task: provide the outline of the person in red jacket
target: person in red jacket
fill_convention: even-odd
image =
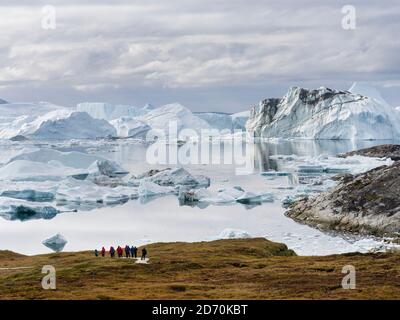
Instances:
[[[117,248],[117,253],[119,258],[121,258],[123,255],[123,250],[119,245]]]
[[[104,257],[105,257],[105,253],[106,251],[104,247],[104,245],[101,250],[101,256]]]

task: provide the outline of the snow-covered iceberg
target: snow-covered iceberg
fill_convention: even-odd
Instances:
[[[245,126],[252,135],[268,138],[296,138],[319,139],[351,139],[356,140],[395,139],[400,137],[400,120],[392,107],[381,101],[375,92],[373,98],[347,91],[338,91],[323,87],[314,90],[310,90],[297,87],[292,87],[282,99],[268,99],[261,101],[259,105],[252,108],[249,119]]]
[[[19,140],[28,138],[31,139],[44,139],[42,140],[57,139],[61,140],[70,139],[93,139],[117,135],[114,127],[106,121],[92,118],[87,113],[81,112],[76,112],[70,109],[46,103],[30,104],[12,103],[10,104],[0,104],[0,138],[16,140],[16,136],[21,138]]]
[[[56,234],[56,235],[49,238],[43,241],[42,244],[54,251],[57,252],[61,252],[64,248],[67,243],[67,241],[64,236],[60,234]]]
[[[61,140],[72,139],[92,139],[116,136],[116,130],[111,124],[104,120],[95,119],[91,117],[85,112],[72,112],[67,116],[53,120],[49,120],[42,122],[38,129],[28,136],[37,139],[57,139]]]

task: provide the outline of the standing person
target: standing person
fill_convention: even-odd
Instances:
[[[105,251],[106,251],[104,247],[104,245],[101,250],[101,256],[104,257],[105,255]]]
[[[125,248],[125,254],[126,258],[129,258],[130,256],[130,249],[128,245],[126,245]]]
[[[144,247],[142,250],[142,253],[141,260],[145,260],[146,259],[147,251]]]
[[[97,258],[99,255],[99,253],[97,249],[96,250],[95,248],[94,253]]]
[[[121,247],[119,245],[117,248],[117,253],[119,258],[121,258],[123,254],[123,251]]]
[[[109,250],[111,258],[114,258],[115,252],[115,250],[113,246],[110,247],[110,252]]]
[[[131,257],[133,258],[137,258],[137,248],[134,246],[132,246],[130,250],[131,252]]]

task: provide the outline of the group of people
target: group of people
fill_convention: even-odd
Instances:
[[[112,246],[110,247],[109,252],[111,258],[114,258],[117,253],[118,258],[121,258],[125,255],[126,258],[137,258],[138,248],[135,246],[128,247],[130,246],[126,245],[123,249],[120,245],[116,249]],[[145,260],[146,258],[147,252],[146,248],[142,248],[141,253],[141,260]],[[103,246],[100,252],[100,253],[103,258],[106,254],[106,250]],[[95,251],[95,256],[97,257],[99,256],[99,252],[96,248]]]

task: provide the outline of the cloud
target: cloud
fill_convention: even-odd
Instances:
[[[118,99],[118,93],[122,100],[118,102],[144,103],[132,94],[141,90],[150,94],[145,100],[152,100],[152,94],[161,102],[166,103],[179,92],[192,107],[187,91],[193,94],[193,109],[201,108],[198,98],[202,96],[206,104],[215,106],[215,91],[221,89],[217,109],[226,110],[232,107],[229,87],[243,93],[253,86],[259,96],[249,97],[248,93],[237,97],[237,109],[242,104],[284,91],[291,84],[314,86],[329,85],[344,87],[354,80],[371,81],[388,90],[398,81],[400,72],[399,39],[396,34],[400,27],[400,6],[396,0],[388,0],[373,4],[358,0],[351,1],[357,10],[357,29],[348,31],[341,28],[342,13],[340,1],[293,0],[279,1],[200,1],[112,1],[99,1],[53,0],[57,15],[57,26],[55,30],[41,29],[42,7],[49,1],[29,1],[15,0],[11,5],[0,5],[0,88],[0,94],[11,97],[24,96],[34,87],[45,93],[57,86],[57,92],[64,92],[61,102],[70,104],[90,93],[104,99]]]

